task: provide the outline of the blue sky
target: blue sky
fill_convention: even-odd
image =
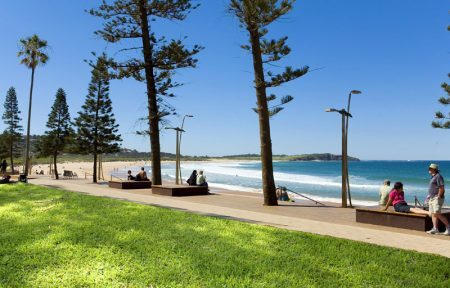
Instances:
[[[286,109],[271,121],[273,149],[275,154],[297,154],[321,152],[340,153],[340,119],[338,114],[324,112],[326,107],[344,108],[349,90],[358,89],[364,93],[353,98],[349,145],[350,154],[363,159],[450,159],[450,131],[432,129],[430,124],[435,111],[441,108],[437,101],[443,94],[440,84],[445,81],[449,71],[450,33],[445,30],[450,23],[448,1],[388,0],[299,0],[289,15],[269,28],[274,39],[287,34],[292,53],[283,63],[298,67],[308,64],[314,72],[274,90],[279,96],[291,94],[296,98]],[[156,24],[156,33],[178,39],[188,35],[187,45],[200,44],[206,48],[199,55],[198,68],[180,71],[175,79],[186,85],[173,91],[179,96],[171,101],[181,115],[193,114],[196,118],[188,119],[185,126],[187,132],[183,137],[182,153],[193,155],[223,155],[259,152],[259,134],[257,116],[251,109],[256,101],[252,80],[251,56],[238,47],[246,41],[246,35],[234,17],[226,12],[227,0],[200,0],[201,6],[183,23],[166,22]],[[50,60],[47,65],[37,69],[31,130],[33,134],[44,133],[48,114],[58,88],[65,88],[72,117],[76,116],[84,100],[90,78],[90,70],[83,60],[91,58],[90,51],[101,52],[105,50],[112,55],[127,44],[108,45],[92,33],[101,27],[101,20],[87,14],[83,10],[98,6],[99,1],[69,1],[51,0],[27,1],[1,0],[0,19],[1,50],[0,89],[0,102],[4,101],[7,89],[12,85],[16,88],[22,115],[25,121],[30,80],[30,71],[20,65],[17,56],[18,40],[36,33],[50,44]],[[149,140],[133,133],[141,128],[138,119],[146,114],[145,84],[131,80],[113,81],[110,94],[123,139],[123,146],[149,152]],[[162,151],[174,152],[175,137],[172,131],[163,131],[161,137]],[[173,126],[180,124],[182,118],[172,117]]]

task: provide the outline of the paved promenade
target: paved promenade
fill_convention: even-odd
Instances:
[[[428,235],[423,232],[387,227],[364,224],[355,222],[355,210],[336,207],[331,205],[326,207],[317,206],[313,203],[306,200],[299,202],[282,204],[276,207],[267,207],[262,205],[262,195],[254,193],[235,192],[219,190],[212,190],[213,195],[176,198],[151,194],[151,189],[139,190],[119,190],[109,188],[106,183],[94,184],[85,179],[75,180],[54,180],[47,177],[39,177],[35,179],[30,179],[30,183],[49,187],[84,193],[96,196],[108,197],[152,205],[188,211],[189,212],[232,219],[293,230],[329,236],[398,248],[440,255],[450,258],[450,236],[436,235]]]

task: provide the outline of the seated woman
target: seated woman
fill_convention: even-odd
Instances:
[[[198,171],[194,170],[187,181],[185,182],[187,182],[189,186],[196,186],[197,176],[197,172]]]
[[[388,206],[393,205],[396,212],[411,213],[429,215],[429,212],[419,208],[412,207],[408,205],[404,198],[403,184],[401,182],[397,182],[394,184],[394,188],[389,194],[389,198],[385,208],[381,211],[385,211],[390,207]]]
[[[128,175],[127,180],[130,181],[134,181],[136,178],[132,175],[132,171],[130,170],[128,170]]]

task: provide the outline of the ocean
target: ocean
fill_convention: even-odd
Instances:
[[[360,205],[376,205],[378,200],[378,190],[383,183],[384,179],[390,179],[392,183],[399,181],[404,183],[405,196],[408,203],[413,204],[415,195],[422,202],[426,198],[430,177],[428,173],[428,167],[430,163],[438,163],[444,177],[450,177],[450,161],[362,161],[358,162],[349,162],[350,185],[353,204]],[[319,201],[326,201],[340,203],[341,187],[341,161],[326,162],[318,161],[311,162],[274,162],[274,174],[276,185],[283,186]],[[181,162],[182,176],[184,183],[193,170],[203,170],[211,187],[246,192],[261,192],[261,163],[256,161],[220,161],[216,162]],[[162,163],[162,172],[164,180],[175,180],[175,164],[172,162]],[[119,170],[116,176],[123,177],[127,172]],[[139,167],[133,167],[133,173],[138,172]],[[151,169],[146,167],[147,172]]]

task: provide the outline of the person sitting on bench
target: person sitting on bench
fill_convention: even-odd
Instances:
[[[385,207],[382,211],[387,211],[390,205],[393,205],[394,207],[395,212],[410,213],[429,215],[429,212],[419,208],[415,208],[408,205],[406,201],[404,199],[404,194],[403,185],[401,182],[397,182],[394,184],[394,188],[389,194],[389,198],[387,203]]]
[[[379,192],[379,205],[381,206],[385,206],[388,200],[389,196],[389,194],[391,191],[392,190],[390,186],[391,182],[391,181],[387,179],[385,180],[384,181],[383,186],[380,187]]]
[[[149,181],[149,178],[148,180],[147,175],[145,171],[144,167],[142,167],[140,172],[136,175],[135,180],[136,181]]]
[[[197,176],[197,172],[198,171],[194,170],[187,181],[185,182],[187,182],[189,186],[196,186]]]
[[[203,172],[204,171],[200,170],[197,176],[196,182],[197,186],[207,186],[208,188],[208,183],[206,182],[206,178],[203,174]]]
[[[132,171],[130,170],[128,170],[128,175],[127,180],[130,181],[134,181],[136,178],[132,175]]]
[[[6,184],[11,183],[10,180],[11,177],[12,176],[8,175],[6,176],[0,180],[0,184]]]

